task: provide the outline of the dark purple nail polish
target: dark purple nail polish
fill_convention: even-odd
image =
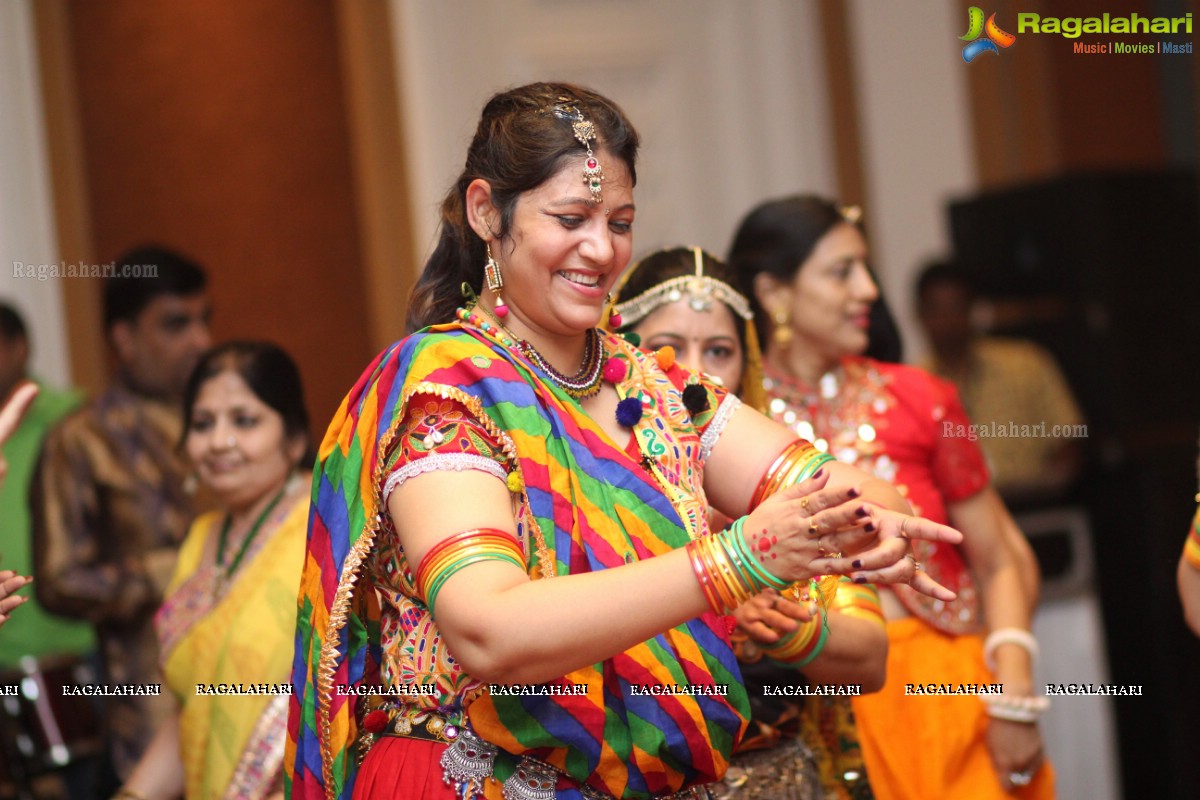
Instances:
[[[855,559],[852,563],[852,567],[859,570],[862,566],[862,561],[859,559]]]
[[[856,488],[851,487],[848,491],[849,498],[856,498],[860,496],[860,491]]]
[[[869,510],[864,506],[856,509],[856,515],[859,517],[865,517],[869,515]]]
[[[816,471],[812,476],[813,480],[820,478],[823,474],[824,471],[822,467]]]
[[[858,576],[853,578],[853,582],[856,584],[864,584],[868,582],[866,577]]]
[[[875,526],[873,522],[869,522],[864,525],[864,529],[868,532],[875,532]]]

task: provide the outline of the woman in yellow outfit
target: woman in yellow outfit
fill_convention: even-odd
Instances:
[[[308,463],[308,426],[299,374],[292,360],[279,348],[268,343],[233,342],[206,353],[193,374],[185,395],[185,447],[203,484],[220,500],[221,508],[198,517],[187,534],[164,604],[156,617],[165,682],[179,702],[178,712],[165,723],[117,798],[144,800],[232,798],[251,800],[282,797],[282,760],[286,736],[288,678],[294,649],[295,597],[304,554],[308,509],[307,476],[297,472],[300,464]]]

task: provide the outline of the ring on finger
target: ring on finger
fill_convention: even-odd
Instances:
[[[809,536],[818,536],[818,532],[819,526],[815,518],[810,518],[809,524],[808,531]]]
[[[922,564],[917,559],[914,554],[910,553],[905,554],[905,558],[909,559],[913,563],[914,572],[923,570]]]
[[[905,529],[909,517],[905,516],[902,520],[900,526],[900,536],[906,539],[910,538]]]
[[[801,508],[807,513],[808,507],[811,498],[807,495],[801,498],[800,503]]]
[[[1028,772],[1010,772],[1008,775],[1009,782],[1016,787],[1022,787],[1031,783],[1033,778],[1032,774]]]
[[[824,535],[818,536],[816,541],[817,551],[820,557],[824,558],[827,554],[822,541]]]

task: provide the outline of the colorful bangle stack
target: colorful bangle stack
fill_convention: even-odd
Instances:
[[[799,669],[807,665],[817,657],[823,649],[828,638],[828,627],[825,623],[824,609],[818,608],[817,614],[809,622],[803,623],[793,632],[783,638],[776,644],[763,648],[764,655],[773,662],[786,668]]]
[[[819,450],[806,440],[798,439],[787,446],[781,453],[766,472],[753,493],[748,512],[753,510],[766,499],[783,488],[796,484],[810,477],[824,464],[835,459],[830,455]]]
[[[1190,566],[1196,570],[1200,570],[1200,509],[1198,509],[1192,528],[1185,543],[1184,552],[1185,559]]]
[[[484,561],[503,561],[513,564],[523,571],[526,569],[523,551],[517,539],[507,532],[490,528],[463,531],[448,537],[437,544],[423,558],[417,570],[414,582],[418,598],[422,598],[427,608],[433,613],[437,595],[450,577],[467,566]]]
[[[1009,721],[1027,723],[1035,723],[1043,712],[1051,706],[1049,698],[1042,696],[1015,697],[1006,695],[980,695],[987,708],[987,712],[990,717]]]
[[[876,588],[870,584],[856,584],[847,576],[841,576],[839,591],[829,607],[833,611],[837,611],[847,616],[868,620],[882,627],[887,625],[881,606],[880,596]]]
[[[755,560],[745,540],[742,530],[745,520],[744,516],[733,523],[728,530],[691,541],[686,547],[694,571],[711,608],[718,614],[729,613],[763,588],[786,589],[789,584],[775,576]]]

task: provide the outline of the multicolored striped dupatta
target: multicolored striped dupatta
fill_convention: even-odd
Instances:
[[[394,344],[373,362],[340,407],[322,443],[314,482],[307,554],[301,588],[287,760],[289,798],[351,798],[359,757],[356,696],[335,696],[334,685],[378,682],[379,654],[375,591],[357,591],[379,525],[382,448],[403,418],[405,400],[414,393],[434,391],[479,409],[513,458],[508,468],[520,477],[533,546],[529,555],[529,576],[542,579],[609,568],[670,551],[707,532],[700,454],[702,430],[716,410],[722,394],[710,388],[710,408],[692,418],[679,397],[685,374],[676,367],[665,374],[653,358],[606,334],[606,351],[627,363],[628,377],[616,385],[621,397],[638,396],[647,412],[634,428],[643,462],[630,458],[564,392],[539,380],[529,364],[475,328],[455,324],[435,327]],[[609,795],[635,800],[714,780],[723,774],[734,744],[744,728],[749,709],[723,620],[709,612],[603,662],[571,672],[564,680],[590,687],[587,696],[493,696],[486,692],[465,708],[474,733],[503,749],[494,774],[500,781],[513,771],[517,756],[530,755]],[[631,685],[728,686],[728,696],[635,695]],[[536,611],[513,625],[537,625]]]

